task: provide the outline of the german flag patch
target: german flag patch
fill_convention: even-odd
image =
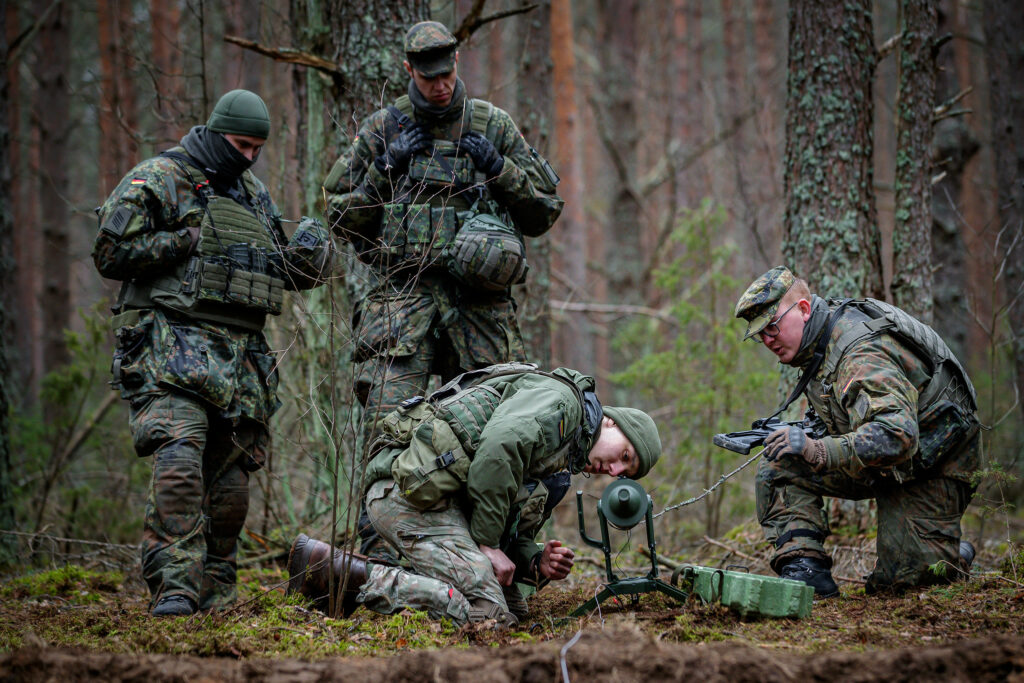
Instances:
[[[130,184],[134,186],[140,185],[144,185],[146,183],[146,179],[137,177],[132,179],[131,178]]]

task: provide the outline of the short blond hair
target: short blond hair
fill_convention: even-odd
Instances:
[[[801,278],[797,277],[780,302],[779,308],[783,308],[783,306],[789,306],[802,299],[807,299],[809,302],[811,298],[811,292],[807,281]]]

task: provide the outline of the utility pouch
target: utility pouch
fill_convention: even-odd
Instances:
[[[921,469],[926,470],[940,464],[948,457],[964,446],[980,430],[980,425],[973,413],[969,413],[960,406],[950,400],[941,400],[921,418],[919,424],[919,447],[915,465]]]
[[[460,491],[465,485],[471,460],[449,425],[442,419],[433,417],[420,423],[415,429],[408,447],[395,458],[391,466],[392,477],[400,489],[404,498],[413,506],[422,510],[430,509],[447,497]]]

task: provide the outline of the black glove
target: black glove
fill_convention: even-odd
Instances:
[[[394,140],[387,145],[385,153],[377,157],[374,161],[377,170],[384,175],[401,174],[406,172],[411,156],[416,152],[426,147],[433,140],[431,135],[422,125],[414,124],[404,129]]]
[[[820,471],[824,467],[826,458],[826,450],[823,442],[807,436],[801,427],[789,426],[772,432],[764,441],[764,456],[769,461],[774,461],[783,455],[801,458],[816,471]]]
[[[469,154],[476,168],[485,174],[488,179],[492,179],[500,174],[505,160],[488,138],[476,132],[471,132],[461,137],[457,144],[459,148]]]

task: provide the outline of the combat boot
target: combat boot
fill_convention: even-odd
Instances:
[[[494,619],[496,630],[513,630],[518,627],[519,622],[516,616],[498,604],[483,598],[478,598],[471,601],[468,617],[468,623],[478,623]]]
[[[972,565],[976,555],[976,551],[973,545],[969,541],[961,540],[959,547],[959,555],[962,565],[963,570],[968,573]]]
[[[161,597],[155,606],[152,611],[152,615],[157,617],[168,616],[186,616],[194,614],[197,610],[197,604],[190,598],[181,594],[175,594],[173,595]]]
[[[799,581],[813,587],[816,598],[830,598],[839,595],[839,590],[831,574],[830,568],[825,560],[815,557],[798,557],[784,564],[779,570],[779,577]]]
[[[529,608],[527,602],[518,585],[514,583],[510,586],[502,586],[503,593],[508,609],[520,622],[524,620],[529,612]]]
[[[329,579],[332,570],[328,563],[330,544],[310,538],[304,534],[300,534],[293,543],[288,558],[289,583],[286,594],[298,593],[313,600],[314,606],[323,613],[329,613],[330,594]],[[358,606],[356,599],[360,589],[368,578],[367,560],[365,556],[335,548],[333,556],[333,591],[335,595],[335,616],[348,617]]]

